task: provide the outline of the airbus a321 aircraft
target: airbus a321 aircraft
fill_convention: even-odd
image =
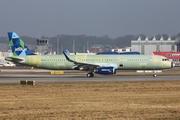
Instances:
[[[173,62],[170,62],[166,57],[154,55],[67,55],[64,51],[64,55],[36,55],[32,52],[30,50],[19,37],[15,32],[8,32],[8,35],[13,54],[13,57],[6,57],[5,59],[8,61],[25,65],[44,69],[57,70],[78,70],[87,71],[87,77],[93,77],[95,73],[105,75],[116,74],[116,70],[158,70],[169,69],[173,67],[174,66]],[[154,72],[153,76],[156,77],[156,73]]]

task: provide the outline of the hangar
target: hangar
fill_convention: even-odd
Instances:
[[[141,39],[141,36],[138,36],[140,37],[136,40],[132,40],[131,43],[131,47],[132,51],[137,51],[141,53],[142,54],[151,54],[155,51],[176,51],[177,47],[176,44],[176,40],[172,40],[171,37],[167,37],[169,38],[165,40],[162,35],[160,38],[161,39],[156,39],[155,35],[152,39],[149,39],[147,36],[145,39]]]

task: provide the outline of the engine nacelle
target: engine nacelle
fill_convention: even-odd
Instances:
[[[110,74],[114,74],[115,69],[113,68],[115,67],[100,67],[94,70],[94,72],[98,74],[106,74],[106,75]]]

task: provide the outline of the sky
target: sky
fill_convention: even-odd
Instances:
[[[67,35],[80,35],[84,34],[88,36],[100,36],[107,35],[111,38],[116,38],[120,36],[144,34],[148,36],[153,36],[159,34],[177,35],[180,31],[180,0],[0,0],[0,36],[7,36],[7,31],[13,31],[22,36],[38,37],[42,36],[51,37],[64,34]]]

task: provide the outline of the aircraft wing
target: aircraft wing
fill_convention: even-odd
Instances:
[[[112,67],[117,68],[117,65],[115,64],[108,65],[106,64],[101,63],[103,64],[99,63],[94,63],[80,62],[75,61],[69,58],[67,54],[63,51],[63,53],[67,61],[68,60],[70,62],[74,63],[75,64],[74,69],[83,70],[88,70],[92,68],[105,67]]]
[[[95,67],[99,67],[101,65],[93,63],[92,65],[92,63],[82,62],[78,62],[70,59],[67,54],[63,51],[63,53],[65,56],[66,60],[70,61],[68,62],[73,62],[75,65],[80,67],[81,66],[88,66]]]

